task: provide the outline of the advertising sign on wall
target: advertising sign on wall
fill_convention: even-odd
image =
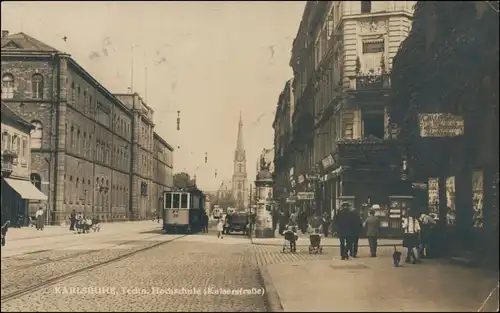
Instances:
[[[463,117],[450,114],[446,113],[427,113],[425,114],[418,114],[420,131],[420,137],[452,137],[459,136],[464,134],[464,121]]]

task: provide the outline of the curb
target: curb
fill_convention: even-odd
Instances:
[[[265,297],[268,312],[284,312],[281,301],[272,281],[272,279],[266,267],[267,266],[260,266],[259,264],[259,269],[261,278],[265,289]]]

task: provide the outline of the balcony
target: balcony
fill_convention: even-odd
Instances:
[[[390,75],[386,74],[374,74],[372,75],[357,76],[355,79],[355,84],[356,90],[372,90],[389,89],[391,85],[390,79]]]

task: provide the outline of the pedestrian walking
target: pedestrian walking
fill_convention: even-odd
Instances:
[[[378,235],[380,227],[380,221],[375,215],[375,211],[370,209],[369,213],[369,217],[367,217],[363,224],[363,229],[365,227],[369,245],[371,257],[376,257],[377,251],[377,243]]]
[[[360,216],[354,209],[355,208],[351,208],[352,217],[353,237],[353,246],[351,252],[351,257],[356,258],[358,253],[358,250],[359,238],[363,230],[363,223]]]
[[[350,210],[350,206],[347,202],[343,202],[341,207],[335,218],[334,223],[337,230],[340,243],[340,249],[341,259],[345,260],[349,258],[349,254],[353,255],[353,240],[358,230],[358,226],[356,224],[356,220],[357,216]]]
[[[70,226],[69,230],[72,231],[74,231],[74,229],[76,221],[76,211],[73,209],[72,213],[70,215]]]
[[[224,220],[221,218],[219,218],[217,226],[218,233],[217,237],[223,239],[224,229]]]
[[[327,213],[325,212],[323,213],[322,222],[322,226],[323,234],[325,238],[328,237],[328,232],[330,225],[330,218],[329,218]]]
[[[407,256],[405,260],[406,264],[412,262],[413,264],[421,262],[419,256],[418,248],[419,240],[418,236],[421,229],[418,219],[414,211],[409,210],[406,217],[402,219],[402,227],[404,231],[403,247],[407,247]]]
[[[1,227],[1,245],[2,247],[5,246],[6,242],[6,236],[10,222],[8,219]]]
[[[208,215],[205,213],[204,212],[203,219],[203,231],[204,233],[208,233],[208,229],[209,219]]]
[[[421,225],[420,242],[420,247],[419,251],[420,255],[420,258],[429,258],[432,253],[429,252],[434,248],[432,245],[433,237],[433,233],[436,222],[431,216],[424,213],[421,213],[419,220]]]
[[[40,208],[36,211],[36,229],[39,230],[43,231],[44,227],[44,211],[42,207],[38,207]]]

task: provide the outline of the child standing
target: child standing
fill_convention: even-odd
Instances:
[[[223,239],[224,222],[225,221],[221,218],[219,218],[217,226],[218,234],[218,236],[216,237]]]

